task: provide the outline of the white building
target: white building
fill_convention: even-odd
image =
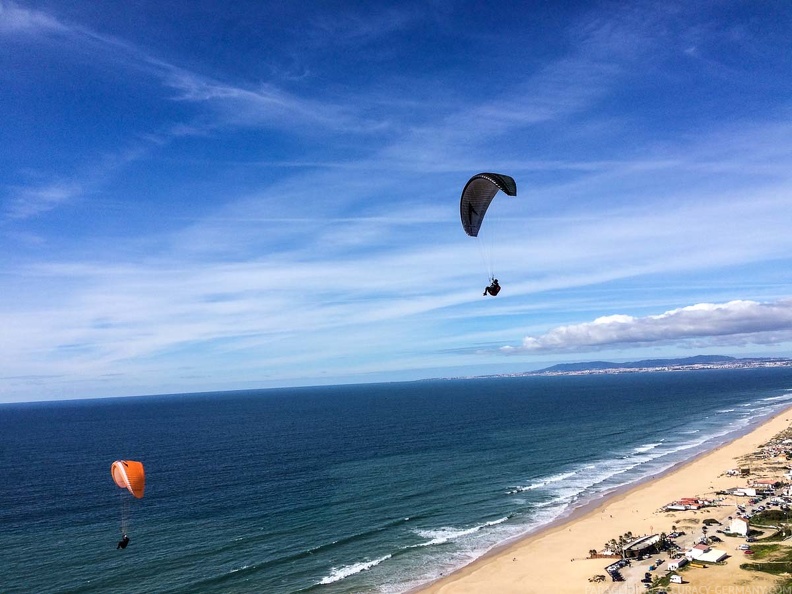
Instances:
[[[714,549],[704,544],[698,544],[684,553],[687,559],[691,561],[716,563],[724,560],[728,555],[725,551]]]
[[[749,530],[749,526],[748,522],[743,518],[738,518],[733,519],[729,527],[729,532],[743,536],[747,535]]]
[[[676,571],[688,563],[688,559],[684,557],[674,560],[670,560],[667,566],[667,571]]]

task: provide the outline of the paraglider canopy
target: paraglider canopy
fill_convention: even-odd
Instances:
[[[111,466],[111,473],[114,481],[118,487],[127,489],[135,498],[142,498],[144,494],[145,484],[145,476],[143,464],[138,461],[119,460],[114,462]]]
[[[499,190],[510,196],[516,196],[516,181],[511,177],[506,175],[493,173],[479,173],[471,178],[464,187],[460,202],[460,212],[462,225],[466,233],[470,236],[477,236],[487,210],[492,200]]]

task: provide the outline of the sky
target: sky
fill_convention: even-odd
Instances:
[[[529,371],[561,362],[721,354],[735,356],[792,356],[792,7],[788,1],[618,2],[499,2],[428,0],[417,2],[122,1],[84,2],[0,0],[0,402],[7,402],[403,380]],[[481,171],[513,176],[518,196],[496,195],[477,239],[466,236],[459,221],[459,197],[468,178]],[[504,287],[498,297],[481,296],[491,271]]]

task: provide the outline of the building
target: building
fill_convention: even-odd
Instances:
[[[667,566],[667,571],[676,571],[688,563],[688,559],[684,557],[674,560],[670,560]]]
[[[712,501],[697,498],[685,497],[664,506],[665,511],[676,511],[695,510],[714,505]]]
[[[725,551],[714,549],[704,544],[698,544],[685,552],[685,557],[691,561],[715,563],[725,560],[728,555]]]
[[[749,530],[749,526],[748,521],[743,518],[738,518],[733,519],[729,527],[729,532],[743,536],[747,536]]]
[[[771,490],[775,488],[776,483],[781,482],[777,479],[756,479],[751,482],[751,486],[761,490]]]
[[[655,533],[654,535],[644,536],[636,539],[624,546],[623,551],[624,558],[635,558],[640,557],[645,554],[652,554],[659,551],[660,535]]]

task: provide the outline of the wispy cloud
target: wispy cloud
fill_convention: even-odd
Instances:
[[[79,183],[68,181],[67,182],[55,183],[44,186],[21,188],[12,188],[10,192],[11,196],[5,209],[5,214],[8,219],[16,220],[25,219],[39,215],[55,209],[64,204],[71,202],[82,194],[83,189]]]
[[[215,26],[193,12],[189,23],[149,32],[124,35],[124,24],[110,23],[118,38],[54,15],[79,15],[79,10],[47,13],[4,1],[0,15],[0,43],[29,43],[35,62],[66,63],[91,76],[57,79],[52,85],[98,85],[106,102],[79,105],[51,103],[69,115],[54,139],[80,138],[56,163],[18,153],[15,173],[2,177],[4,241],[13,248],[0,271],[0,352],[7,381],[25,391],[25,379],[51,375],[53,385],[113,386],[109,392],[161,391],[175,376],[178,389],[249,386],[264,376],[287,384],[313,377],[495,362],[509,366],[571,352],[663,346],[771,344],[790,340],[787,264],[792,251],[790,119],[781,102],[775,110],[749,109],[750,99],[729,95],[703,107],[694,100],[712,88],[679,50],[685,18],[649,3],[610,10],[568,8],[570,19],[548,33],[522,23],[477,27],[463,5],[442,5],[444,24],[431,21],[436,5],[364,10],[350,4],[330,14],[310,14],[298,30],[264,43],[255,26],[238,23],[241,40],[222,21],[223,51],[211,55],[184,41]],[[516,176],[520,195],[494,203],[487,225],[498,220],[493,259],[504,289],[497,299],[481,298],[486,275],[477,244],[459,228],[458,194],[471,173],[491,169]],[[314,79],[289,80],[266,66],[287,56],[292,72]],[[654,75],[661,71],[673,79],[689,96],[670,97]],[[84,202],[91,224],[72,224],[79,211],[42,216]],[[705,30],[695,43],[709,54],[721,52]],[[262,64],[232,64],[236,55],[261,56]],[[428,56],[424,70],[419,52],[439,48],[456,54]],[[39,103],[20,113],[34,123]],[[295,27],[285,18],[271,26]],[[344,57],[353,45],[361,54]]]
[[[293,126],[318,127],[325,130],[361,131],[377,128],[380,124],[358,119],[354,111],[342,104],[302,98],[270,84],[262,84],[257,87],[246,87],[229,84],[176,68],[172,68],[170,73],[163,77],[164,83],[179,93],[172,98],[176,100],[212,106],[221,120],[214,124],[236,125],[242,127],[258,127],[285,128],[295,131]]]
[[[295,125],[318,126],[331,129],[346,128],[352,130],[376,127],[376,123],[354,120],[354,111],[341,102],[311,100],[290,93],[272,83],[240,84],[211,77],[185,68],[156,55],[146,48],[83,26],[65,22],[45,12],[22,8],[12,3],[0,4],[0,31],[17,32],[33,38],[50,36],[78,54],[88,49],[91,62],[95,65],[108,64],[133,72],[141,73],[159,80],[163,87],[178,91],[170,100],[210,106],[221,119],[215,122],[204,122],[203,126],[211,129],[219,124],[255,127],[266,126],[281,128]],[[180,123],[185,126],[197,127],[197,123]]]
[[[402,30],[410,26],[420,19],[426,18],[426,9],[410,10],[404,6],[396,7],[379,7],[371,5],[365,13],[352,11],[336,10],[331,13],[309,17],[304,32],[309,38],[325,47],[330,44],[348,45],[353,44],[358,46],[363,45],[374,40],[381,39],[396,31]]]
[[[542,335],[525,337],[520,346],[504,346],[501,351],[507,354],[539,352],[559,352],[592,351],[606,348],[643,346],[661,343],[695,343],[699,346],[720,345],[771,344],[792,340],[792,300],[780,300],[776,302],[765,303],[738,300],[720,304],[703,303],[672,310],[658,315],[639,317],[621,314],[600,317],[591,322],[558,327]]]
[[[47,13],[33,9],[24,8],[13,2],[8,2],[4,0],[0,0],[0,34],[35,34],[45,32],[62,32],[66,30],[64,25]]]

